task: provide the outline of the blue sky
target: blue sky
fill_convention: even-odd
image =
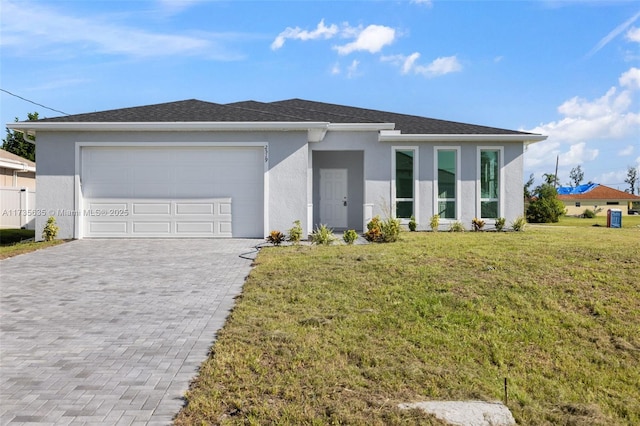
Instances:
[[[403,0],[336,1],[92,0],[3,0],[1,4],[1,89],[43,105],[71,114],[194,98],[221,103],[248,100],[269,101],[298,98],[349,105],[547,134],[549,140],[530,146],[525,155],[525,179],[533,172],[539,182],[543,173],[553,173],[558,154],[560,183],[569,182],[569,169],[581,165],[586,179],[624,190],[627,166],[640,167],[640,6],[637,1],[473,1]],[[43,118],[61,115],[2,92],[0,117],[5,124],[37,110]]]

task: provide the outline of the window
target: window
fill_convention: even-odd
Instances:
[[[394,193],[395,213],[395,217],[403,219],[408,219],[415,214],[414,212],[416,199],[415,198],[415,187],[416,155],[417,148],[394,148],[393,169],[395,184]]]
[[[480,218],[496,218],[500,217],[500,194],[501,190],[500,173],[500,164],[501,150],[497,149],[480,149],[480,168],[479,172],[480,202]]]
[[[436,153],[435,157],[437,174],[436,179],[436,198],[435,202],[436,208],[436,214],[445,219],[456,219],[458,215],[457,212],[458,180],[458,161],[459,155],[458,148],[441,148],[435,147]]]
[[[608,201],[607,200],[606,205],[619,205],[619,202],[615,201],[616,202],[612,201]]]
[[[579,202],[575,202],[575,207],[581,207],[581,203]]]

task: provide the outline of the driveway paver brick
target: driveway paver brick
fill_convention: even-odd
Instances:
[[[70,424],[169,424],[183,405],[183,396],[225,320],[251,269],[251,260],[238,257],[263,240],[240,239],[142,240],[123,239],[103,240],[84,239],[0,261],[0,425],[37,424],[65,425]]]

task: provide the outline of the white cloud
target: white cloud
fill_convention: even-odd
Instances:
[[[358,70],[358,66],[359,68],[360,61],[354,59],[347,69],[347,78],[351,78],[355,77],[359,75]]]
[[[357,77],[363,74],[359,71],[360,61],[354,59],[346,68],[346,77],[350,79]],[[338,75],[342,74],[342,66],[337,62],[331,67],[331,75]]]
[[[563,117],[558,120],[542,124],[529,131],[549,135],[549,140],[556,140],[567,143],[572,143],[589,140],[615,140],[640,134],[640,112],[631,108],[633,101],[631,90],[619,90],[613,86],[601,97],[594,100],[589,100],[579,97],[575,97],[566,101],[558,107],[558,111]],[[635,88],[637,72],[637,68],[632,68],[620,76],[619,83],[628,87]]]
[[[358,33],[356,40],[341,46],[334,46],[340,55],[347,55],[355,51],[367,51],[370,53],[378,53],[384,46],[389,45],[394,42],[396,34],[395,30],[392,28],[380,25],[369,25]]]
[[[619,79],[619,84],[624,87],[626,87],[631,90],[640,90],[640,69],[633,67],[621,75]]]
[[[432,1],[430,0],[410,0],[410,3],[422,5],[430,7],[432,6]]]
[[[624,169],[602,173],[595,177],[594,182],[610,186],[616,189],[623,191],[627,188],[627,184],[623,182],[626,178],[626,168]]]
[[[556,110],[561,116],[558,120],[541,124],[528,132],[547,134],[548,140],[528,146],[525,156],[525,168],[530,172],[548,172],[555,164],[556,156],[559,156],[560,166],[566,169],[581,164],[592,162],[594,168],[599,168],[596,160],[601,155],[616,152],[621,156],[629,156],[634,153],[640,131],[640,111],[637,107],[636,90],[640,90],[637,68],[631,68],[619,76],[619,86],[611,87],[603,96],[593,99],[587,99],[576,96],[562,103]],[[613,181],[602,172],[594,181],[604,183]],[[565,170],[561,169],[558,174],[562,176]]]
[[[623,150],[618,151],[618,156],[631,156],[634,151],[634,147],[633,145],[629,145],[622,149]]]
[[[565,102],[558,107],[558,112],[568,117],[585,118],[585,119],[598,118],[614,113],[618,113],[627,110],[632,101],[629,91],[623,91],[619,93],[615,87],[611,87],[601,98],[591,101],[579,97],[575,97]]]
[[[301,40],[303,41],[319,39],[320,38],[325,39],[329,39],[338,34],[339,30],[337,25],[333,24],[326,26],[323,18],[318,24],[315,30],[311,31],[303,30],[298,27],[293,28],[289,27],[278,35],[271,45],[271,49],[274,50],[280,49],[284,44],[287,39]]]
[[[428,76],[439,76],[455,72],[462,71],[462,66],[456,56],[450,56],[448,57],[442,57],[438,58],[433,61],[426,67],[416,66],[416,72]]]
[[[626,39],[632,42],[635,42],[640,43],[640,28],[638,27],[633,27],[631,28],[630,28],[626,35]]]
[[[574,144],[570,146],[568,151],[560,154],[559,161],[560,166],[573,166],[583,164],[583,163],[595,160],[598,157],[599,151],[598,149],[588,149],[585,142],[579,142],[581,143]]]
[[[626,21],[619,25],[599,41],[586,56],[589,57],[596,53],[604,47],[620,34],[632,25],[640,16],[640,12],[638,12]]]
[[[537,143],[527,146],[525,154],[525,167],[528,169],[536,169],[542,166],[555,162],[556,156],[560,154],[560,142],[547,140],[543,142]]]
[[[442,57],[436,59],[427,65],[422,65],[417,62],[422,54],[415,52],[408,56],[402,55],[392,55],[380,57],[382,61],[392,63],[401,68],[401,74],[415,74],[422,75],[429,78],[440,76],[454,72],[458,72],[462,70],[462,66],[456,56]]]
[[[42,50],[48,54],[60,56],[75,56],[82,52],[145,57],[198,54],[230,60],[213,39],[219,37],[211,34],[207,37],[191,35],[184,35],[156,32],[115,24],[106,17],[95,16],[91,17],[75,17],[41,5],[37,7],[29,7],[9,1],[3,2],[1,45],[3,49],[12,48],[18,53],[25,52],[32,54],[37,50]]]
[[[343,23],[339,28],[337,24],[326,25],[323,18],[313,31],[304,30],[299,27],[288,27],[275,38],[271,45],[271,50],[277,50],[283,47],[287,39],[291,39],[304,41],[320,39],[330,39],[337,37],[344,39],[356,39],[343,45],[332,46],[341,55],[346,55],[358,51],[365,51],[371,53],[376,53],[380,52],[382,48],[393,43],[396,38],[396,30],[390,27],[379,25],[370,25],[366,27],[359,26],[353,27],[347,23]]]
[[[402,74],[407,74],[414,69],[415,69],[415,63],[417,59],[421,56],[420,53],[416,52],[407,57],[403,62],[402,69]]]

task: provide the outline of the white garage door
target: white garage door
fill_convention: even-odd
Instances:
[[[263,237],[264,209],[264,152],[262,147],[83,147],[81,153],[81,191],[83,199],[83,236],[90,237]]]

